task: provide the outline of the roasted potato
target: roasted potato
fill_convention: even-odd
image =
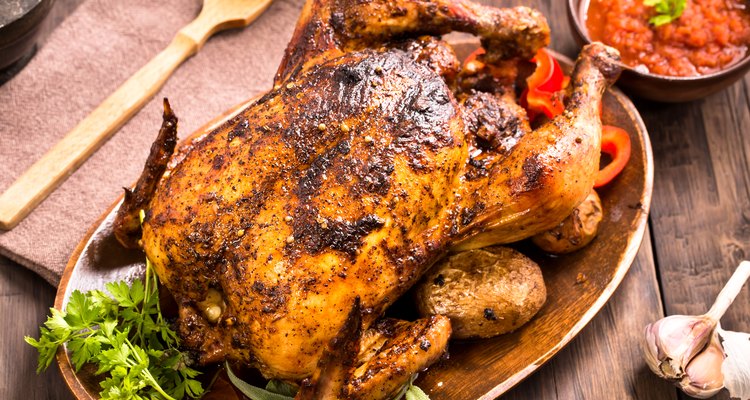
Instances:
[[[416,295],[419,312],[424,316],[439,314],[450,318],[453,331],[452,338],[490,337],[513,331],[530,320],[542,306],[546,299],[546,290],[540,269],[536,263],[517,251],[506,247],[497,246],[461,252],[444,259],[431,269],[416,288]]]
[[[532,242],[541,249],[549,253],[556,254],[566,254],[577,250],[585,246],[591,242],[597,234],[599,224],[603,217],[601,201],[596,192],[593,189],[583,202],[565,219],[555,228],[532,237]]]

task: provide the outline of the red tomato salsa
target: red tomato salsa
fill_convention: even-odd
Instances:
[[[657,13],[652,7],[644,6],[642,0],[590,0],[586,18],[586,26],[592,40],[601,41],[619,50],[625,63],[639,70],[659,75],[680,76],[696,76],[716,72],[737,62],[745,56],[750,39],[750,11],[745,9],[747,2],[743,0],[688,0],[681,18],[655,28],[647,21]]]

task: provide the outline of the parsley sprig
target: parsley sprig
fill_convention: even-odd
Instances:
[[[654,8],[657,13],[658,14],[649,19],[649,22],[655,26],[660,26],[671,22],[679,18],[682,14],[686,6],[686,0],[643,0],[643,4]]]
[[[39,351],[37,373],[43,372],[52,362],[60,345],[66,344],[71,356],[71,360],[77,372],[87,363],[98,365],[97,374],[106,374],[106,378],[100,383],[102,390],[100,394],[102,399],[180,399],[186,396],[197,398],[204,392],[201,383],[195,378],[200,373],[188,366],[189,360],[178,350],[179,338],[162,315],[159,304],[158,279],[147,259],[145,281],[136,280],[130,285],[122,281],[105,284],[108,294],[98,289],[83,293],[77,290],[72,293],[64,312],[51,307],[51,315],[40,329],[40,338],[25,337],[25,341]]]

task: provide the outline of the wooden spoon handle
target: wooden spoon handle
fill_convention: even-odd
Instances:
[[[10,230],[29,213],[126,122],[154,96],[177,67],[185,60],[197,52],[200,45],[187,35],[179,32],[168,47],[162,51],[131,77],[15,181],[0,197],[0,229]]]

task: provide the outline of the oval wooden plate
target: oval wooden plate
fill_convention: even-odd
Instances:
[[[468,341],[455,341],[450,344],[450,359],[433,366],[419,377],[417,383],[433,400],[450,399],[494,399],[527,377],[571,341],[609,299],[627,272],[637,253],[646,227],[653,183],[653,160],[648,134],[638,112],[626,96],[615,88],[605,93],[603,123],[619,126],[629,132],[632,142],[631,159],[622,174],[612,183],[599,191],[605,212],[598,236],[589,246],[570,255],[551,257],[533,251],[524,251],[542,266],[548,294],[547,302],[534,319],[515,332],[491,339]],[[73,290],[87,290],[104,287],[104,283],[120,279],[131,280],[142,275],[144,264],[144,253],[123,249],[112,235],[112,226],[119,200],[94,225],[70,258],[57,293],[55,308],[62,309]],[[95,399],[99,390],[98,381],[91,371],[83,370],[76,374],[65,351],[59,351],[57,360],[68,385],[78,399]],[[458,55],[465,55],[477,47],[476,42],[453,43]],[[245,103],[208,124],[199,134],[231,117],[244,107]],[[557,56],[568,70],[572,64],[570,60]]]

